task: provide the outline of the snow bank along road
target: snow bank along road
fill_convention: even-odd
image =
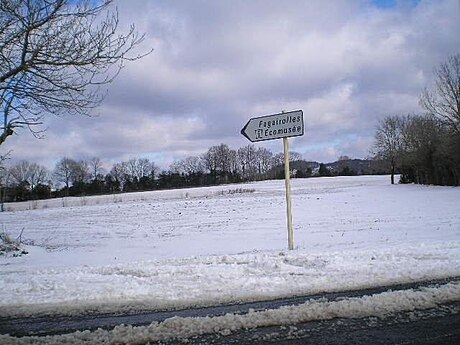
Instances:
[[[174,317],[188,318],[195,317],[217,317],[232,313],[241,315],[251,312],[268,310],[288,306],[294,306],[317,301],[321,303],[338,301],[353,298],[362,298],[366,296],[381,294],[388,291],[419,290],[429,287],[430,288],[448,284],[460,284],[460,277],[452,277],[452,278],[405,284],[400,284],[353,291],[343,291],[332,293],[324,293],[308,296],[299,296],[287,298],[255,302],[180,310],[146,312],[135,314],[124,314],[114,313],[94,315],[80,315],[75,317],[61,316],[51,316],[16,318],[0,318],[0,334],[5,333],[16,336],[65,334],[77,331],[103,329],[110,330],[114,327],[121,324],[128,324],[134,326],[142,326],[149,325],[154,321],[161,322]],[[452,312],[458,308],[450,308]],[[452,302],[448,298],[445,302]],[[460,328],[458,336],[460,337]]]
[[[412,288],[408,285],[394,287],[397,289],[378,293],[380,289],[373,289],[362,292],[331,294],[302,301],[298,298],[276,309],[264,309],[271,302],[253,304],[257,309],[251,309],[240,312],[248,306],[234,306],[235,312],[217,316],[208,316],[222,308],[215,308],[196,310],[200,315],[204,312],[206,316],[196,317],[175,316],[159,322],[155,320],[155,314],[150,315],[154,321],[145,326],[136,327],[121,325],[109,330],[98,329],[92,332],[88,331],[45,337],[28,336],[20,338],[0,335],[0,340],[7,344],[150,344],[154,343],[169,344],[185,341],[190,344],[207,344],[285,343],[301,339],[301,344],[312,343],[335,344],[360,343],[367,344],[373,334],[380,333],[380,339],[372,339],[375,344],[398,343],[415,340],[420,344],[450,344],[460,340],[460,332],[457,325],[460,320],[460,302],[458,296],[460,289],[460,282],[456,280],[451,282],[412,284],[418,288]],[[274,301],[272,305],[282,305],[287,301]],[[193,313],[194,311],[182,311],[182,315]],[[426,325],[430,327],[430,333],[423,330]],[[69,320],[63,320],[58,321],[66,324]]]
[[[73,198],[5,206],[8,211],[0,214],[0,224],[14,237],[22,231],[29,254],[19,258],[0,256],[0,318],[46,315],[77,315],[83,313],[125,312],[178,309],[263,300],[275,298],[348,290],[442,278],[460,275],[460,188],[406,185],[390,185],[387,176],[364,176],[358,177],[299,179],[292,181],[295,251],[287,251],[283,181],[270,181],[248,184],[88,198]],[[440,294],[450,300],[459,299],[458,285],[435,287],[429,294]],[[162,332],[166,321],[154,327],[154,333]]]

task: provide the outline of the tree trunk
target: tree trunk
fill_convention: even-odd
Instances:
[[[6,127],[0,135],[0,145],[5,142],[8,137],[14,134],[14,132],[11,128],[9,124],[5,124],[6,126]]]
[[[395,169],[395,164],[393,159],[392,158],[391,165],[391,184],[394,185],[394,181]]]

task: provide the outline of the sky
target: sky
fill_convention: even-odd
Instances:
[[[115,81],[107,87],[107,95],[102,105],[95,110],[92,117],[47,116],[45,138],[38,140],[24,129],[0,147],[3,152],[11,150],[11,163],[24,159],[51,167],[62,157],[77,159],[101,158],[108,170],[113,163],[135,158],[148,158],[166,170],[173,161],[206,152],[209,147],[224,143],[235,149],[251,143],[239,133],[249,118],[301,109],[304,113],[305,135],[290,140],[291,150],[299,153],[307,160],[330,162],[343,155],[355,158],[369,157],[377,122],[387,115],[421,113],[418,100],[423,88],[432,86],[435,68],[453,54],[460,52],[460,2],[456,0],[335,0],[328,1],[225,0],[132,0],[114,2],[119,12],[121,30],[133,23],[147,36],[139,51],[154,50],[146,58],[127,64]],[[254,145],[271,149],[274,153],[283,151],[282,140],[272,140]]]

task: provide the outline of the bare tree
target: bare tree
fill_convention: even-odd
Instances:
[[[138,59],[150,52],[139,55],[134,55],[134,50],[143,41],[144,36],[139,34],[132,25],[124,35],[118,32],[119,20],[117,10],[110,10],[112,0],[93,1],[89,0],[1,0],[0,5],[0,146],[17,128],[28,127],[35,136],[41,137],[40,127],[46,115],[90,115],[90,111],[100,104],[104,96],[103,87],[115,78],[125,62]]]
[[[89,168],[90,170],[91,178],[93,181],[96,180],[102,176],[102,180],[103,178],[102,174],[103,175],[105,171],[103,167],[103,164],[100,158],[96,157],[94,157],[88,161]]]
[[[300,153],[293,151],[289,151],[289,161],[292,162],[302,160],[302,156]],[[278,153],[273,157],[274,159],[275,165],[284,165],[284,152],[280,152],[282,153]]]
[[[3,163],[6,158],[5,156],[4,160],[0,159],[0,212],[4,212],[4,203],[5,201],[7,188],[10,186],[11,178],[10,168],[9,170]]]
[[[420,98],[420,105],[431,115],[435,116],[444,124],[453,130],[457,135],[460,134],[460,52],[448,58],[446,62],[442,63],[435,72],[435,83],[432,90],[425,89]]]
[[[155,180],[157,176],[159,171],[159,167],[152,161],[151,160],[149,169],[150,169],[149,175],[152,181],[154,181]]]
[[[411,116],[406,119],[406,124],[404,133],[405,149],[405,162],[411,169],[409,173],[413,174],[412,178],[414,183],[429,184],[450,184],[448,175],[458,173],[458,165],[456,170],[455,165],[449,152],[446,148],[446,139],[449,137],[445,127],[438,121],[432,117],[426,116]]]
[[[126,162],[125,162],[127,169],[127,175],[129,175],[130,180],[138,179],[140,178],[140,174],[138,164],[138,160],[134,158]]]
[[[225,144],[222,144],[209,148],[207,152],[202,155],[202,161],[206,170],[210,171],[210,174],[217,178],[222,182],[228,182],[229,176],[232,171],[232,168],[236,165],[234,164],[236,153]]]
[[[22,161],[18,163],[11,167],[10,172],[12,177],[16,184],[19,184],[23,182],[27,182],[27,181],[29,177],[29,171],[30,163],[27,161]]]
[[[44,167],[35,163],[31,163],[27,161],[22,161],[11,167],[10,172],[11,176],[16,183],[19,184],[26,182],[29,186],[31,190],[34,190],[37,185],[45,182],[49,175],[48,170]]]
[[[256,161],[257,150],[253,144],[249,144],[238,149],[237,154],[238,159],[240,167],[241,174],[244,179],[254,180],[257,171],[257,159]]]
[[[73,168],[76,162],[73,160],[69,158],[65,157],[60,160],[56,165],[54,171],[54,179],[59,183],[63,183],[65,186],[68,194],[68,188],[69,190],[72,180],[72,176]]]
[[[284,153],[278,153],[273,156],[273,161],[275,166],[284,166]]]
[[[394,176],[396,171],[396,167],[399,165],[401,154],[404,150],[404,136],[406,119],[404,117],[396,115],[397,116],[389,116],[385,118],[378,123],[375,135],[375,140],[373,148],[373,152],[380,158],[386,160],[390,163],[391,171],[391,183],[394,184]]]
[[[216,174],[218,163],[217,157],[216,146],[213,146],[206,152],[201,157],[205,167],[205,169],[209,171],[212,175]]]
[[[148,177],[151,173],[152,168],[152,164],[149,159],[145,158],[140,158],[137,160],[138,170],[137,168],[138,173],[138,177],[139,179],[143,177]]]
[[[264,174],[266,174],[273,166],[273,153],[269,150],[265,148],[261,147],[257,149],[256,154],[256,158],[258,170],[259,178]]]
[[[124,163],[127,169],[127,174],[129,175],[130,179],[139,181],[143,177],[147,177],[152,176],[152,170],[155,171],[155,167],[153,163],[148,160],[150,159],[144,158],[134,158]]]
[[[238,165],[237,151],[232,149],[230,149],[228,153],[229,171],[234,175],[236,175],[237,174],[239,169],[238,167],[239,163]]]
[[[113,179],[119,186],[122,191],[124,185],[126,182],[126,178],[128,169],[127,168],[126,163],[117,163],[115,164],[114,164],[109,174]]]
[[[77,161],[73,161],[72,159],[71,166],[71,178],[72,182],[74,185],[78,183],[87,183],[91,176],[89,165],[87,161],[83,160]]]
[[[215,152],[217,164],[217,169],[223,174],[229,173],[231,168],[231,153],[230,155],[231,150],[227,145],[223,143],[219,145],[214,147],[215,148]]]
[[[47,168],[41,165],[34,163],[31,164],[30,173],[30,180],[31,188],[34,189],[37,185],[46,183],[46,182],[49,178],[50,173],[49,172]]]
[[[191,173],[200,173],[204,172],[205,169],[202,161],[200,157],[194,156],[190,156],[192,157],[188,157],[183,160],[183,166],[185,171],[190,174]]]
[[[456,143],[451,141],[460,136],[455,136],[451,128],[442,124],[439,120],[430,115],[410,115],[406,116],[390,116],[380,121],[375,135],[374,152],[378,157],[391,163],[392,183],[394,183],[394,175],[396,168],[400,168],[402,183],[412,183],[446,185],[458,185],[460,178],[460,156],[452,145]]]
[[[174,174],[185,174],[185,170],[182,165],[182,161],[178,160],[173,161],[169,166],[169,171],[173,173]]]
[[[196,156],[190,156],[192,157],[187,157],[172,164],[171,165],[170,170],[174,172],[175,173],[179,173],[179,174],[183,173],[188,175],[197,173],[204,172],[205,169],[204,164],[201,158]]]

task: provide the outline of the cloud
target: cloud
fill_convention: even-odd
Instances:
[[[148,57],[127,65],[117,80],[109,86],[107,98],[94,119],[78,118],[48,119],[47,139],[36,142],[25,133],[11,140],[15,158],[54,161],[64,155],[75,157],[98,156],[110,162],[137,156],[152,156],[163,166],[176,159],[201,153],[211,146],[223,142],[235,147],[249,144],[238,132],[249,118],[287,110],[304,109],[306,132],[304,137],[293,140],[292,149],[304,153],[306,159],[330,161],[343,154],[353,157],[365,157],[369,150],[377,120],[389,114],[403,114],[420,111],[417,95],[432,81],[434,68],[460,47],[460,10],[457,0],[393,1],[388,5],[380,1],[363,0],[323,1],[191,1],[158,0],[148,2],[136,0],[118,2],[122,28],[132,21],[146,34],[145,47],[156,49]],[[280,152],[282,145],[274,142],[259,144]]]

